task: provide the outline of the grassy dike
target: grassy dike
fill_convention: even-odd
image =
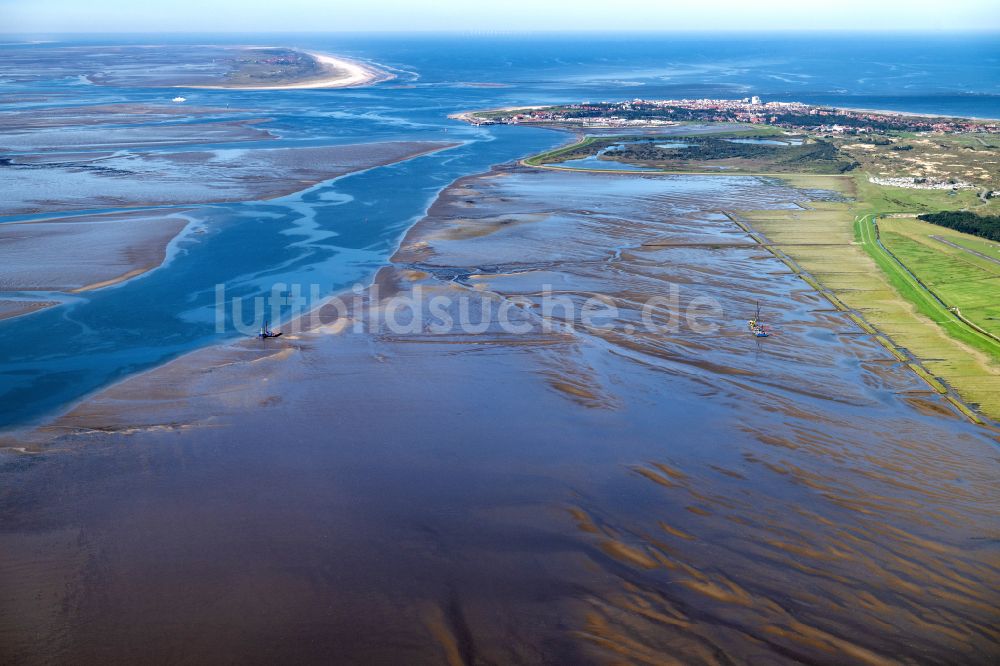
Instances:
[[[952,192],[879,186],[869,182],[863,169],[850,174],[752,174],[779,178],[800,189],[836,191],[850,202],[807,202],[800,209],[726,212],[732,220],[874,339],[973,422],[984,423],[980,416],[1000,423],[1000,344],[994,336],[993,326],[1000,328],[1000,302],[994,307],[992,294],[1000,292],[1000,272],[979,258],[957,257],[962,251],[952,249],[947,280],[940,280],[941,258],[930,246],[912,248],[913,233],[900,240],[896,224],[886,242],[880,242],[876,220],[899,214],[910,215],[959,208],[1000,208],[996,199],[985,205],[972,190]],[[577,142],[523,160],[525,166],[565,170],[559,163],[605,137],[580,136]],[[983,249],[972,237],[960,238],[943,227],[940,234],[960,245]],[[657,174],[728,175],[715,172],[643,171],[644,175]],[[727,136],[741,132],[720,132]],[[948,251],[944,243],[938,252]]]
[[[995,344],[1000,344],[1000,243],[994,243],[912,218],[879,218],[878,223],[882,245],[919,280],[928,291],[954,311],[955,315],[977,331],[990,338]]]
[[[598,137],[587,136],[589,137],[583,137],[577,142],[548,151],[528,158],[522,161],[525,166],[542,167],[559,162],[564,156],[577,150],[591,145],[596,141]]]
[[[891,242],[887,239],[882,239],[876,216],[866,215],[855,219],[856,238],[889,278],[894,287],[923,314],[936,322],[953,337],[994,357],[1000,363],[1000,338],[984,327],[962,315],[958,305],[969,302],[975,297],[971,292],[976,286],[977,281],[970,270],[962,271],[960,279],[970,290],[962,289],[951,298],[943,297],[938,289],[930,286],[935,270],[944,270],[943,251],[925,258],[917,258],[913,247],[914,243],[908,239],[897,239]]]
[[[764,245],[792,261],[806,282],[817,289],[924,380],[931,389],[945,396],[972,421],[981,422],[972,407],[989,419],[1000,422],[1000,343],[957,317],[947,301],[943,305],[909,266],[904,265],[878,242],[872,220],[875,216],[932,208],[944,193],[876,188],[889,191],[873,202],[857,197],[871,185],[860,176],[851,181],[820,176],[786,178],[796,187],[838,190],[857,199],[852,203],[816,202],[801,210],[779,211],[750,211],[738,213],[744,224],[756,231]]]

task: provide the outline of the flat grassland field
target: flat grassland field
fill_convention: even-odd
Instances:
[[[1000,244],[995,243],[912,218],[882,218],[879,222],[882,242],[917,278],[950,307],[958,307],[963,316],[991,333],[1000,337]]]
[[[676,172],[757,173],[797,173],[840,174],[850,171],[856,165],[848,156],[839,154],[836,145],[825,139],[807,137],[801,134],[788,134],[768,128],[748,128],[748,131],[731,131],[693,135],[650,135],[587,137],[578,143],[529,159],[528,164],[555,164],[588,157],[596,157],[602,161],[627,163],[651,169]]]

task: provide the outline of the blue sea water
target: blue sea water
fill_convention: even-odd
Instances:
[[[119,286],[73,296],[59,307],[0,323],[0,428],[36,421],[125,376],[153,367],[188,351],[235,336],[215,331],[215,285],[225,283],[228,295],[254,296],[267,291],[274,282],[319,284],[324,296],[366,281],[384,264],[409,226],[421,217],[439,192],[456,179],[558,145],[566,137],[543,129],[500,127],[473,128],[446,117],[456,111],[514,105],[641,98],[744,97],[966,116],[1000,118],[1000,42],[995,35],[853,35],[823,34],[802,35],[402,35],[107,36],[72,41],[79,46],[160,43],[227,43],[288,45],[336,53],[381,64],[398,74],[398,80],[364,89],[250,92],[193,90],[184,93],[192,105],[227,105],[265,114],[272,120],[264,126],[282,136],[267,146],[336,144],[386,140],[459,141],[457,148],[329,181],[283,199],[198,207],[193,214],[202,233],[186,235],[174,244],[169,261],[157,270]],[[81,84],[76,77],[20,81],[15,77],[0,81],[0,111],[77,104],[168,101],[177,90],[164,88],[119,88]],[[67,45],[69,40],[56,38],[52,43],[0,45],[0,56]],[[59,97],[43,102],[24,93],[57,93]]]

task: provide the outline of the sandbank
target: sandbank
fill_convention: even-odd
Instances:
[[[305,53],[314,59],[326,72],[323,76],[302,80],[270,85],[251,85],[221,84],[175,86],[188,88],[253,90],[260,91],[357,87],[391,79],[394,76],[382,69],[356,61],[323,53],[307,51]]]

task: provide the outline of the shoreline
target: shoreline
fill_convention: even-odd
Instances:
[[[0,278],[7,280],[7,291],[32,292],[59,292],[70,295],[85,293],[122,285],[162,268],[170,260],[170,248],[189,232],[196,220],[185,217],[194,208],[226,202],[220,201],[188,201],[166,206],[154,201],[131,202],[127,207],[98,213],[89,213],[68,208],[63,215],[6,222],[0,226],[0,237],[7,238],[12,235],[21,252],[39,257],[42,268],[26,266],[23,262],[9,262],[0,271]],[[263,191],[257,191],[247,201],[271,201],[294,195],[333,179],[446,150],[459,144],[452,142],[393,142],[389,141],[329,147],[338,150],[364,148],[369,154],[369,162],[340,167],[336,172],[318,173],[304,179],[292,179]],[[77,245],[93,246],[92,253],[102,253],[106,260],[55,278],[56,271],[49,258],[79,251]],[[44,307],[16,307],[0,308],[0,320],[28,316],[58,304],[46,298]],[[370,155],[381,147],[394,149],[380,155]],[[120,272],[111,271],[106,267],[117,262]],[[163,228],[162,221],[171,222],[177,219],[169,229]],[[76,266],[84,259],[85,253],[71,263]],[[264,148],[260,150],[296,150]]]
[[[956,119],[989,122],[1000,122],[1000,118],[959,115],[946,115],[933,113],[929,113],[867,108],[857,107],[833,106],[832,109],[836,111],[846,111],[866,113],[872,113],[888,115],[895,115],[905,117],[927,118]]]
[[[250,347],[256,340],[252,338],[235,337],[188,350],[167,361],[122,377],[106,385],[96,389],[36,420],[0,428],[0,453],[7,451],[29,455],[43,452],[41,446],[52,445],[65,434],[76,436],[113,431],[95,428],[59,426],[59,422],[73,413],[132,382],[141,382],[142,378],[158,372],[169,373],[172,368],[190,366],[195,358],[204,357],[217,361],[206,366],[208,373],[241,362],[233,359],[233,355],[253,351]],[[443,206],[441,200],[442,194],[466,181],[472,181],[496,172],[506,165],[495,165],[486,171],[460,176],[444,187],[425,209],[423,215],[401,234],[395,247],[385,260],[364,283],[366,303],[373,288],[380,288],[379,301],[394,293],[393,284],[386,282],[387,272],[403,268],[398,259],[420,226],[433,217],[438,206]],[[332,293],[308,310],[285,322],[275,324],[280,329],[292,328],[294,333],[277,339],[278,344],[258,357],[258,361],[275,357],[284,357],[303,336],[325,331],[328,325],[322,321],[322,312],[333,299],[350,297],[354,293],[347,287],[340,291]],[[117,431],[125,435],[162,428],[158,426],[147,427],[135,426]],[[60,304],[54,301],[44,307],[10,316],[22,316]],[[410,159],[447,149],[447,147],[430,149]],[[199,426],[199,423],[184,423],[177,426],[179,430]],[[353,317],[352,312],[344,321],[346,327]],[[525,168],[518,162],[514,168]]]
[[[102,292],[24,295],[61,304],[4,329],[6,409],[0,425],[0,663],[129,662],[162,655],[177,661],[403,663],[815,663],[974,663],[999,648],[995,482],[1000,473],[1000,420],[979,424],[942,373],[947,366],[1000,399],[1000,356],[989,384],[926,329],[961,314],[942,313],[925,324],[870,251],[876,210],[975,202],[980,193],[890,192],[865,180],[867,165],[916,158],[988,168],[1000,136],[914,135],[832,153],[875,138],[847,137],[813,148],[813,130],[794,139],[766,126],[742,133],[723,123],[589,130],[589,147],[559,154],[583,134],[555,125],[468,127],[443,116],[478,102],[528,99],[541,77],[552,96],[614,90],[615,63],[589,64],[622,44],[515,46],[506,94],[454,90],[442,74],[472,68],[486,49],[430,41],[356,50],[399,76],[396,82],[323,94],[145,90],[144,94],[226,99],[248,116],[271,112],[277,140],[88,160],[89,154],[46,157],[4,171],[40,183],[23,200],[118,202],[228,195],[234,203],[147,206],[18,216],[10,237],[66,223],[30,253],[10,242],[0,277],[21,265],[45,285],[95,264],[106,276],[126,270],[103,258],[113,241],[138,245],[152,225],[105,224],[101,235],[84,234],[83,215],[185,216],[192,220],[169,244],[163,267]],[[977,322],[994,313],[985,261],[1000,250],[940,225],[886,214],[877,220],[887,247],[936,288]],[[277,84],[334,77],[300,51],[247,49],[186,80]],[[168,76],[192,50],[156,55],[164,70],[122,69],[116,81]],[[932,232],[957,240],[945,262],[925,263]],[[80,86],[67,97],[119,94]],[[857,168],[832,172],[853,150]],[[538,61],[565,55],[540,75]],[[251,198],[299,183],[289,194]],[[135,270],[145,255],[127,251]]]
[[[42,310],[62,304],[59,301],[49,300],[44,301],[38,300],[3,298],[0,301],[0,321],[8,320],[29,315]]]
[[[871,113],[892,116],[929,119],[966,120],[982,122],[1000,122],[1000,118],[963,115],[951,115],[945,114],[843,106],[812,105],[838,111],[845,111],[857,113]],[[563,104],[523,105],[463,111],[447,115],[449,119],[470,123],[475,123],[477,114],[509,112],[513,111],[546,109],[565,105],[570,103]],[[527,120],[517,123],[533,126],[556,125],[560,122],[542,122],[531,120]],[[626,127],[620,127],[608,126],[608,129],[629,129]],[[648,127],[670,127],[670,125],[648,125]],[[588,127],[582,129],[604,129],[599,127]],[[684,124],[680,122],[674,122],[674,126]],[[776,125],[765,124],[766,127],[776,127]]]
[[[548,108],[555,105],[548,105],[516,106],[474,110],[468,110],[449,114],[446,118],[468,122],[473,122],[475,114],[504,112],[518,110],[534,110]]]
[[[395,78],[390,72],[353,60],[314,51],[302,51],[312,58],[322,67],[335,75],[271,85],[242,85],[221,83],[210,85],[180,85],[175,88],[243,90],[252,91],[318,89],[329,89],[365,86]]]
[[[97,191],[105,208],[118,210],[197,206],[254,201],[268,201],[291,195],[336,177],[376,166],[382,166],[456,146],[459,142],[411,141],[388,140],[323,146],[271,146],[251,149],[238,163],[230,157],[212,166],[211,159],[238,149],[238,143],[219,150],[180,149],[176,151],[144,152],[109,158],[103,165],[115,165],[120,161],[128,166],[132,160],[142,163],[148,160],[156,170],[142,182],[151,183],[155,174],[159,182],[168,182],[179,169],[198,169],[206,178],[215,177],[216,184],[224,183],[226,187],[215,190],[198,189],[199,180],[189,172],[186,181],[179,181],[175,188],[162,193],[147,185],[143,188],[135,187],[128,191]],[[53,213],[85,212],[94,208],[93,198],[78,196],[54,201],[25,200],[9,202],[4,217],[43,215]],[[57,164],[67,180],[77,175],[71,169]],[[109,187],[117,185],[117,181],[107,180]]]
[[[447,185],[429,205],[421,218],[403,232],[395,249],[364,285],[367,290],[380,286],[385,287],[384,276],[404,263],[402,255],[409,251],[414,237],[426,232],[425,225],[440,218],[435,213],[442,204],[442,195],[452,189],[461,188],[464,181],[473,182],[480,178],[522,169],[613,176],[722,176],[761,177],[793,180],[799,174],[785,173],[765,174],[761,173],[645,171],[641,172],[569,168],[556,165],[535,165],[526,163],[524,158],[507,164],[494,165],[489,171],[461,176]],[[222,355],[248,350],[251,340],[233,338],[190,350],[167,362],[125,377],[84,396],[37,422],[13,426],[9,429],[0,430],[0,440],[15,434],[47,429],[63,417],[105,392],[112,390],[120,384],[179,362],[194,354]],[[282,327],[293,327],[294,335],[285,337],[284,342],[296,340],[301,336],[326,327],[318,314],[333,299],[349,296],[350,292],[345,290],[329,295],[308,311],[300,313],[295,319],[283,323]],[[70,292],[74,293],[133,279],[134,275],[126,275],[119,279],[87,286]],[[816,177],[838,179],[850,178],[845,174],[815,174]],[[446,148],[433,147],[410,158],[439,151]],[[272,350],[272,354],[287,349],[283,345]],[[13,447],[0,441],[0,450]],[[569,130],[561,128],[556,130],[572,134]]]
[[[194,355],[213,354],[217,356],[238,352],[254,340],[241,337],[234,337],[182,352],[179,356],[125,376],[86,394],[32,421],[0,427],[0,452],[7,450],[34,453],[19,443],[19,437],[34,435],[51,430],[58,421],[80,407],[128,382],[184,362]],[[421,157],[452,148],[460,144],[423,141],[410,143],[425,143],[427,147],[402,159],[384,161],[318,181],[285,193],[259,200],[266,201],[280,198],[308,190],[324,182]],[[407,236],[420,221],[427,217],[437,201],[436,197],[416,222],[403,232],[396,246],[387,257],[385,263],[375,270],[364,286],[369,289],[378,284],[380,274],[394,265],[393,260]],[[322,310],[331,300],[352,292],[346,289],[325,297],[311,309],[284,323],[280,327],[291,327],[294,321],[306,322],[298,330],[299,335],[306,334],[323,324],[310,325],[311,317]],[[138,272],[134,271],[110,280],[91,284],[65,292],[71,295],[126,283],[162,266],[169,260],[166,255],[161,263]],[[33,301],[41,306],[7,315],[0,309],[0,320],[26,316],[62,304],[56,301],[47,302]],[[171,241],[165,248],[188,232],[195,222],[191,221]],[[443,189],[451,187],[461,179],[473,177],[481,174],[471,174],[458,177]],[[47,444],[58,438],[58,434],[42,437]],[[49,218],[22,222],[23,224],[46,222]],[[285,336],[284,341],[295,340],[297,336]],[[286,348],[276,347],[272,352],[277,354]],[[120,215],[120,211],[100,215]],[[0,307],[10,301],[0,299]],[[397,142],[376,142],[370,145]],[[188,212],[190,207],[181,211]]]
[[[109,399],[114,403],[116,394],[133,381],[143,388],[144,377],[197,375],[196,368],[206,375],[233,365],[244,365],[248,368],[265,359],[281,360],[302,349],[302,343],[340,336],[357,319],[365,320],[351,309],[333,322],[325,321],[323,314],[331,302],[339,299],[349,303],[355,292],[347,288],[330,294],[308,310],[276,326],[287,333],[266,350],[257,349],[257,339],[236,337],[189,350],[170,360],[122,378],[85,395],[36,421],[0,429],[0,450],[20,450],[24,453],[36,453],[55,443],[64,435],[75,437],[103,432],[128,435],[164,429],[182,430],[204,427],[217,418],[193,406],[188,407],[183,419],[171,421],[171,425],[128,423],[93,425],[74,421],[74,415],[81,411],[86,420],[89,408],[97,408],[97,414],[104,417],[111,414],[101,408],[101,403]],[[712,176],[721,174],[656,172],[648,173],[551,168],[524,164],[522,159],[508,163],[494,165],[486,171],[460,176],[443,188],[425,210],[424,214],[402,233],[395,248],[364,283],[363,309],[379,311],[385,301],[398,293],[401,278],[423,282],[430,278],[417,265],[422,263],[423,245],[437,234],[447,230],[448,210],[457,191],[463,191],[482,180],[514,174],[549,171],[594,176]],[[955,418],[967,417],[963,401],[946,398],[962,412],[951,414]],[[153,398],[153,402],[166,409],[176,405],[169,399]],[[794,180],[795,174],[773,174],[773,178]],[[818,177],[839,179],[845,176],[823,174]],[[977,425],[989,427],[996,425],[990,420]],[[761,178],[762,174],[729,174]],[[263,373],[281,372],[276,365]],[[751,233],[740,224],[733,222],[744,233]],[[369,330],[363,336],[373,337]]]
[[[453,181],[407,231],[364,309],[329,310],[313,332],[209,348],[119,384],[16,443],[9,453],[7,507],[23,511],[1,545],[19,571],[6,595],[34,614],[66,612],[64,597],[107,589],[103,604],[70,608],[83,646],[129,652],[106,638],[124,614],[178,622],[184,633],[149,634],[157,651],[209,645],[223,660],[252,633],[219,631],[192,611],[223,618],[224,626],[244,627],[246,600],[287,590],[289,606],[264,607],[267,626],[281,633],[307,618],[330,615],[303,638],[334,636],[336,653],[356,662],[430,663],[457,640],[442,614],[452,607],[473,640],[468,662],[531,662],[538,645],[566,644],[547,660],[605,662],[623,655],[605,650],[640,631],[655,645],[695,645],[679,657],[695,663],[701,655],[795,654],[800,662],[825,658],[830,643],[877,655],[973,655],[989,648],[990,637],[967,639],[988,618],[990,593],[973,584],[990,565],[990,553],[967,545],[990,530],[984,505],[996,467],[992,435],[961,421],[869,337],[855,334],[845,313],[835,312],[718,211],[748,207],[777,212],[799,196],[781,186],[667,190],[640,179],[623,190],[618,180],[537,171],[505,163]],[[381,326],[396,288],[414,287],[432,298],[449,297],[448,315],[460,315],[464,296],[478,303],[523,303],[510,311],[522,331],[504,331],[490,306],[476,307],[477,330],[403,332]],[[703,292],[719,299],[718,332],[625,330],[645,301],[696,279],[700,287],[653,307],[662,323]],[[570,300],[603,293],[620,310],[611,327],[576,325],[575,315],[539,310],[537,297],[553,281]],[[776,339],[757,344],[737,318],[761,297],[775,318]],[[16,648],[39,652],[38,631],[20,621],[22,614],[0,619]],[[888,636],[876,619],[931,607],[947,621],[913,621]],[[344,644],[346,632],[413,637],[376,655],[369,640]],[[932,580],[911,594],[895,595],[901,577]],[[195,575],[218,584],[192,592],[182,584]],[[91,552],[112,554],[96,574],[87,566]],[[814,629],[818,588],[829,620]],[[859,588],[887,602],[856,605]],[[741,629],[729,635],[714,634],[719,618]],[[908,653],[895,650],[899,633],[913,640]],[[56,593],[36,592],[57,571]],[[681,624],[657,607],[685,609]],[[594,603],[609,612],[595,632]],[[654,652],[634,650],[625,655],[630,662]],[[803,511],[803,496],[824,498]],[[775,639],[772,626],[791,627]]]
[[[44,294],[49,293],[78,294],[122,284],[164,266],[170,258],[170,248],[189,231],[194,223],[189,208],[175,209],[158,208],[65,216],[0,224],[0,238],[19,260],[10,260],[0,271],[8,291]],[[68,260],[73,270],[59,270],[58,265]],[[21,313],[27,315],[45,308],[37,308]]]

